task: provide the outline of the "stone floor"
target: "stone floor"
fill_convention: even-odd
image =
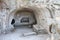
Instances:
[[[9,34],[0,35],[0,40],[49,40],[49,35],[47,34],[40,34],[38,35],[34,32],[33,32],[32,28],[24,27],[17,27],[14,32],[8,33]]]

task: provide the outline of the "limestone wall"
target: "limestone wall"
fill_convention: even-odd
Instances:
[[[40,0],[42,1],[38,0],[5,0],[7,1],[4,0],[4,1],[7,5],[5,8],[4,6],[1,12],[0,10],[0,31],[4,33],[9,31],[13,29],[14,27],[10,24],[11,20],[13,17],[14,13],[17,11],[23,9],[21,8],[25,8],[32,9],[35,13],[35,15],[37,20],[37,24],[33,26],[38,30],[43,29],[49,30],[50,25],[54,23],[56,23],[56,21],[58,25],[59,24],[60,24],[59,22],[57,22],[58,21],[60,20],[59,18],[60,18],[59,14],[60,14],[59,10],[60,12],[60,6],[58,5],[60,5],[58,0],[54,1],[56,0]],[[9,19],[10,17],[11,19]]]

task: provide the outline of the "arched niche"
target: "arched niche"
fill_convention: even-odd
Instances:
[[[21,25],[19,26],[24,25],[32,25],[30,26],[37,24],[37,21],[34,13],[31,9],[23,8],[22,10],[18,10],[14,15],[11,23],[13,25]]]
[[[24,8],[16,9],[9,14],[8,19],[8,29],[12,30],[13,28],[14,30],[14,27],[11,23],[11,22],[14,17],[15,16],[16,16],[18,12],[27,12],[32,13],[33,17],[34,16],[36,20],[36,26],[38,23],[38,17],[37,19],[38,14],[37,11],[39,11],[35,9],[33,10],[32,8],[28,8],[22,7]]]
[[[11,22],[14,17],[18,11],[20,12],[23,10],[23,11],[32,12],[34,14],[37,21],[37,24],[32,26],[33,26],[35,30],[40,30],[40,27],[42,27],[43,28],[44,27],[47,30],[46,26],[49,27],[50,24],[48,23],[47,19],[50,19],[52,17],[50,16],[50,11],[46,8],[35,7],[34,5],[33,7],[29,7],[29,6],[28,7],[21,7],[13,10],[13,11],[10,12],[10,14],[8,15],[8,22],[7,25],[8,25],[8,30],[10,29],[11,30],[14,29],[13,25],[11,25]],[[47,15],[48,14],[48,15]],[[36,28],[36,29],[35,28]]]

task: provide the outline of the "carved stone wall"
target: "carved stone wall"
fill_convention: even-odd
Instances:
[[[41,29],[46,29],[48,32],[49,30],[50,25],[54,24],[58,24],[59,25],[58,28],[60,25],[59,26],[60,22],[59,24],[60,16],[60,4],[58,0],[4,0],[3,3],[3,4],[6,3],[3,7],[3,9],[0,9],[0,33],[5,33],[10,31],[14,29],[15,28],[11,25],[11,21],[14,15],[18,10],[22,10],[24,8],[30,9],[33,10],[33,11],[35,15],[37,20],[37,24],[32,26],[34,26],[34,27],[37,31]],[[7,6],[6,7],[6,5],[7,5]],[[52,31],[53,31],[53,30],[52,29]]]

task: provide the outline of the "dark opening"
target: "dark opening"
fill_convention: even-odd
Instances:
[[[14,24],[15,23],[15,19],[12,19],[11,24]]]
[[[25,17],[24,17],[21,19],[21,23],[27,22],[28,24],[29,22],[29,18]]]
[[[52,33],[51,28],[52,30],[52,23],[49,28],[50,33]]]

